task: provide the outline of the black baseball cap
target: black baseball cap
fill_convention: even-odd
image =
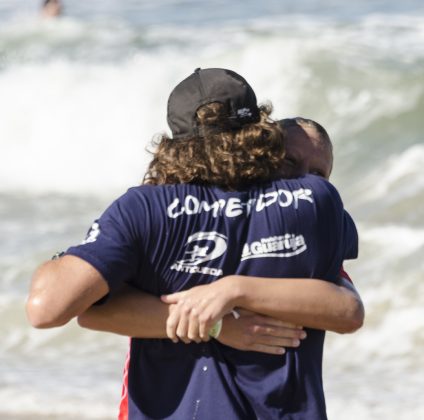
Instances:
[[[168,101],[167,120],[172,132],[173,139],[178,139],[199,136],[196,112],[202,106],[214,102],[220,102],[228,107],[228,119],[230,127],[236,129],[242,127],[244,124],[258,122],[260,117],[255,92],[243,77],[231,70],[216,68],[202,69],[198,68],[192,74],[177,85],[171,93]]]

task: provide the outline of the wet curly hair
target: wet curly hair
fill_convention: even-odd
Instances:
[[[260,118],[258,122],[246,124],[235,130],[229,121],[225,106],[217,101],[200,107],[197,113],[198,130],[199,135],[191,138],[175,140],[163,134],[152,141],[156,149],[153,153],[153,158],[142,183],[153,185],[189,183],[205,185],[214,185],[226,190],[240,190],[256,183],[266,182],[281,176],[282,163],[285,155],[284,140],[284,135],[280,125],[269,117],[272,111],[272,105],[264,105],[260,107]]]

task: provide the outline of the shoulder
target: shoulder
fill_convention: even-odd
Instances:
[[[140,205],[147,204],[152,202],[157,204],[160,200],[160,197],[166,195],[167,193],[173,186],[164,185],[159,186],[147,185],[141,185],[139,186],[131,187],[115,201],[119,206],[124,207],[132,207],[135,205]]]
[[[205,187],[193,184],[167,184],[163,185],[142,185],[129,188],[126,193],[122,197],[122,199],[127,200],[133,200],[142,199],[146,197],[158,197],[179,194],[190,193],[194,193],[200,189],[205,188]]]
[[[204,189],[207,188],[198,185],[182,184],[167,185],[142,185],[134,187],[128,189],[127,192],[117,199],[113,206],[118,208],[120,212],[130,214],[138,214],[142,213],[149,216],[156,217],[167,213],[168,207],[177,200],[182,202],[189,197],[202,197],[205,193]]]
[[[340,196],[335,186],[331,182],[324,178],[316,175],[308,174],[300,178],[294,180],[292,181],[296,181],[303,186],[310,188],[317,192],[324,194],[326,193],[331,195]]]
[[[290,179],[280,179],[275,182],[278,189],[285,189],[297,194],[305,194],[311,197],[315,202],[320,203],[328,201],[336,203],[341,206],[343,205],[340,195],[335,186],[325,179],[319,176],[308,174],[302,177]]]

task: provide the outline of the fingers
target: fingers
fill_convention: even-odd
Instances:
[[[226,299],[222,298],[217,298],[215,294],[211,292],[209,285],[195,287],[187,291],[180,292],[170,295],[165,295],[161,296],[161,301],[173,307],[167,321],[167,335],[174,341],[179,339],[186,343],[192,341],[198,342],[209,340],[209,331],[213,324],[224,315],[229,310],[225,306]]]
[[[183,297],[184,297],[185,292],[178,292],[168,295],[161,295],[160,298],[162,301],[163,302],[169,304],[178,303],[179,300]]]
[[[210,327],[208,322],[209,318],[204,316],[200,316],[196,307],[193,307],[192,303],[188,300],[181,299],[177,304],[171,304],[170,306],[169,315],[166,324],[166,330],[167,336],[174,342],[178,342],[179,339],[185,343],[195,342],[209,341],[209,336],[208,332]]]
[[[189,330],[190,322],[188,318],[186,316],[182,315],[179,320],[176,330],[176,334],[178,338],[182,341],[187,344],[191,341],[189,337],[188,330]]]
[[[264,315],[258,314],[245,309],[240,308],[236,308],[237,313],[242,317],[250,317],[255,323],[260,324],[264,324],[284,327],[293,328],[299,328],[300,330],[303,326],[292,323],[284,321],[271,317]]]
[[[189,341],[194,341],[198,343],[202,340],[203,336],[199,336],[199,322],[197,316],[196,310],[192,309],[189,315],[188,321],[187,332],[187,337]]]
[[[305,331],[298,329],[265,325],[253,325],[248,328],[244,334],[244,340],[245,349],[256,349],[261,348],[273,354],[283,354],[278,352],[277,348],[296,348],[300,346],[302,340],[307,336]]]
[[[297,338],[276,337],[274,336],[264,335],[259,337],[251,343],[253,346],[258,345],[262,345],[275,347],[286,348],[295,348],[299,346],[301,342],[301,340]]]
[[[296,328],[293,324],[281,322],[267,322],[272,318],[259,316],[254,314],[242,312],[241,317],[235,320],[231,314],[224,317],[223,332],[218,340],[224,344],[240,350],[255,351],[270,354],[280,355],[285,353],[287,348],[296,348],[300,346],[302,340],[306,338],[306,332],[301,328]]]
[[[177,342],[180,340],[187,344],[192,341],[200,341],[198,334],[198,325],[195,318],[193,319],[191,318],[189,309],[183,305],[174,304],[170,309],[170,314],[168,317],[166,324],[166,329],[167,335],[173,342]]]
[[[249,331],[252,335],[261,336],[266,336],[280,338],[284,338],[296,340],[301,340],[306,338],[307,334],[302,328],[295,327],[275,326],[277,325],[261,324],[254,323],[249,326]]]
[[[177,330],[179,323],[179,317],[177,311],[176,305],[174,305],[170,307],[170,313],[167,319],[166,324],[166,333],[168,337],[169,338],[175,343],[179,342],[178,341]]]
[[[264,324],[272,326],[281,327],[291,328],[296,329],[302,329],[302,326],[287,322],[274,318],[261,315],[255,315],[254,320],[256,323],[260,324]]]

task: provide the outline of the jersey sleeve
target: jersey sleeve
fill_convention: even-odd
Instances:
[[[320,241],[320,246],[325,248],[326,251],[322,253],[323,259],[317,264],[321,264],[322,272],[328,273],[327,278],[334,282],[339,276],[340,270],[344,260],[357,258],[358,252],[358,236],[355,224],[348,212],[344,209],[342,200],[338,192],[334,186],[327,181],[321,180],[313,180],[316,194],[316,208],[318,220],[318,224],[316,234]]]
[[[325,211],[328,212],[328,216],[333,220],[333,226],[337,240],[337,249],[335,253],[344,260],[352,259],[356,259],[358,255],[358,235],[355,223],[349,213],[344,208],[340,195],[334,186],[328,182],[325,183],[328,190],[329,197],[327,197],[327,207]]]
[[[66,252],[67,255],[74,255],[86,261],[99,271],[108,284],[111,293],[120,288],[124,282],[130,281],[137,274],[140,257],[140,252],[139,241],[136,227],[131,216],[135,209],[136,205],[133,201],[129,193],[127,193],[113,203],[103,214],[99,219],[95,221],[89,230],[85,239],[80,245],[70,247]]]
[[[348,212],[344,210],[343,219],[343,237],[345,240],[345,259],[356,259],[358,256],[358,235],[356,227],[354,222],[352,218]]]

